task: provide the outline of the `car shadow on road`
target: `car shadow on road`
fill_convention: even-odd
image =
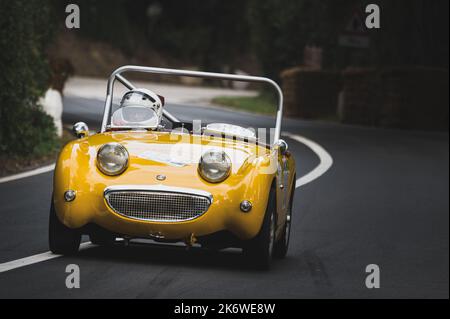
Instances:
[[[151,243],[130,243],[129,247],[121,243],[117,243],[109,247],[94,246],[80,251],[77,255],[77,259],[87,260],[104,261],[118,263],[150,264],[154,265],[175,266],[180,266],[196,268],[212,268],[244,271],[255,271],[248,259],[237,249],[230,249],[218,251],[195,247],[187,248],[182,246],[157,244]]]

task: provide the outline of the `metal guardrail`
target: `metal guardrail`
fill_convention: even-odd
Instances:
[[[276,90],[278,97],[278,106],[276,118],[276,122],[274,136],[274,144],[280,139],[281,129],[281,125],[283,110],[283,94],[281,89],[277,83],[269,78],[252,76],[205,72],[184,70],[161,68],[127,65],[119,68],[114,71],[109,78],[107,86],[107,93],[104,110],[101,132],[105,132],[109,120],[112,107],[112,99],[115,80],[117,80],[129,89],[133,89],[136,87],[121,74],[127,72],[138,72],[158,74],[180,76],[226,80],[246,82],[252,82],[269,84]],[[164,110],[164,114],[170,121],[178,122],[175,116]]]

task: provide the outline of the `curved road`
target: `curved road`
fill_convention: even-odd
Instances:
[[[240,254],[234,250],[211,252],[198,249],[187,251],[183,247],[134,244],[129,247],[119,245],[111,248],[89,247],[73,257],[61,257],[0,273],[0,298],[255,298],[392,298],[449,298],[449,134],[363,128],[296,120],[285,120],[282,130],[303,136],[320,144],[332,155],[334,164],[323,176],[297,189],[294,206],[294,215],[290,250],[285,260],[275,262],[270,272],[257,272],[245,266]],[[0,184],[0,264],[47,251],[47,230],[49,202],[52,190],[52,172]],[[169,105],[168,109],[181,118],[187,120],[200,116],[206,122],[214,120],[256,127],[269,127],[275,121],[269,117],[240,113],[212,108]],[[91,127],[98,127],[103,104],[99,101],[76,98],[65,98],[64,121],[70,123],[84,119]],[[296,158],[299,177],[311,171],[320,161],[308,147],[296,141],[286,138]],[[365,285],[365,267],[370,264],[377,264],[381,271],[381,288],[368,290]],[[65,267],[73,263],[79,265],[81,270],[81,289],[67,289]]]

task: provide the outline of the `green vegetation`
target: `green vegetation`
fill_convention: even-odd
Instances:
[[[265,75],[278,80],[281,70],[303,64],[303,51],[306,45],[323,48],[323,67],[329,69],[340,69],[350,66],[414,65],[433,66],[448,66],[448,11],[449,2],[445,0],[428,1],[422,0],[379,0],[375,2],[381,9],[382,28],[375,30],[368,30],[367,35],[370,41],[370,47],[366,49],[345,48],[339,45],[339,36],[346,28],[352,15],[357,13],[365,17],[364,7],[372,1],[362,0],[286,0],[281,2],[277,0],[249,0],[248,5],[248,17],[251,39],[254,49]]]
[[[228,107],[235,109],[253,113],[265,114],[274,115],[277,108],[276,99],[270,95],[264,93],[254,97],[217,97],[212,100],[212,103],[215,104]]]
[[[54,151],[58,145],[52,118],[44,113],[37,103],[48,87],[49,81],[49,68],[45,53],[46,47],[52,38],[52,21],[53,14],[48,1],[40,0],[33,1],[25,0],[10,1],[0,0],[0,10],[2,14],[0,20],[0,61],[2,76],[0,76],[0,152],[11,157],[26,158],[46,156]]]
[[[265,76],[279,80],[279,73],[284,69],[302,64],[305,45],[323,48],[323,68],[340,69],[349,66],[405,65],[448,66],[448,0],[427,1],[423,0],[380,0],[376,2],[381,7],[382,27],[378,30],[369,30],[370,47],[366,49],[345,48],[339,45],[339,37],[345,30],[352,16],[356,13],[365,18],[365,7],[372,1],[364,0],[259,0],[193,0],[189,1],[169,0],[160,1],[150,0],[129,1],[121,0],[78,0],[81,11],[81,29],[76,31],[83,37],[106,42],[122,49],[131,56],[140,49],[152,49],[177,61],[209,71],[223,71],[225,66],[232,71],[238,68],[246,69],[248,58],[253,57]],[[64,6],[74,1],[64,0],[53,0],[59,12],[64,12]],[[65,16],[60,15],[61,25]]]
[[[121,49],[123,53],[132,57],[138,52],[152,50],[171,58],[177,62],[181,61],[189,66],[197,66],[210,71],[220,71],[226,65],[234,69],[242,56],[249,52],[250,48],[248,23],[246,17],[247,1],[231,0],[227,1],[219,0],[194,0],[190,1],[168,0],[161,1],[147,0],[132,1],[120,0],[79,0],[75,3],[80,6],[81,13],[80,17],[81,28],[75,31],[78,35],[86,39],[104,42]],[[67,4],[75,2],[68,0],[53,0],[58,12],[63,12]],[[65,16],[60,14],[59,24],[63,26]]]
[[[44,143],[41,146],[45,148],[39,152],[41,155],[36,155],[31,156],[23,155],[22,156],[6,154],[0,154],[0,163],[3,165],[0,165],[0,177],[10,175],[19,172],[36,168],[46,164],[54,163],[57,156],[62,147],[69,142],[75,139],[74,135],[73,135],[69,129],[64,129],[62,138],[55,143],[48,144]]]

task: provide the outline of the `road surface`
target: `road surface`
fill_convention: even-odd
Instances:
[[[0,298],[279,298],[449,298],[449,134],[365,128],[296,120],[284,120],[282,130],[308,138],[321,145],[333,158],[334,165],[321,177],[297,189],[295,199],[291,243],[288,256],[285,260],[275,262],[270,272],[259,272],[245,266],[242,258],[238,251],[211,252],[198,249],[187,251],[181,247],[150,245],[115,246],[111,248],[89,247],[73,257],[61,257],[0,273]],[[52,172],[0,184],[0,264],[48,251],[47,236],[48,213],[52,188]],[[268,127],[273,125],[273,118],[204,107],[196,108],[183,105],[168,105],[169,110],[184,120],[201,117],[205,122],[213,121],[230,122],[252,127]],[[91,127],[98,127],[103,105],[100,101],[72,97],[65,99],[64,122],[86,121]],[[298,176],[306,174],[319,164],[319,158],[308,147],[294,140],[286,138],[297,160]],[[67,289],[65,268],[68,264],[78,264],[81,271],[81,289]],[[377,289],[366,289],[366,267],[369,263],[379,265],[381,272],[381,287]]]

